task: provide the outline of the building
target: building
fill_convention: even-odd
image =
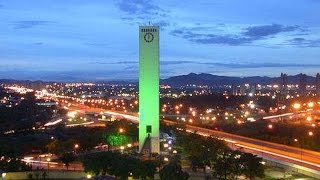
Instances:
[[[139,152],[145,154],[156,153],[160,153],[159,125],[159,26],[140,26],[139,29]]]
[[[316,78],[316,94],[319,95],[320,95],[320,73],[317,73]]]
[[[246,94],[246,86],[243,84],[241,84],[240,87],[240,93],[238,93],[242,96],[245,96]]]
[[[306,74],[304,74],[300,73],[299,78],[299,95],[302,96],[306,96],[307,94],[307,81],[306,83],[307,79]]]
[[[251,85],[250,87],[250,91],[249,96],[255,96],[256,92],[256,85]]]
[[[288,92],[288,78],[287,74],[283,73],[281,73],[280,82],[281,80],[280,85],[280,90],[281,94],[286,95]]]
[[[237,87],[237,85],[233,85],[235,84],[231,85],[231,94],[234,95],[234,96],[238,94]]]

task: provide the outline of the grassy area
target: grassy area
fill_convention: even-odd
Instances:
[[[267,166],[265,169],[265,174],[266,176],[262,179],[267,180],[298,180],[296,179],[305,180],[312,180],[315,178],[311,178],[302,174],[294,172],[290,172],[283,168],[277,167]]]
[[[83,172],[71,171],[48,171],[50,172],[44,171],[31,171],[27,172],[10,172],[6,173],[5,179],[19,180],[26,179],[41,179],[45,177],[45,179],[77,179],[84,178],[88,175],[87,174]]]

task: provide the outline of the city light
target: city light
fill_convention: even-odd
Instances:
[[[313,120],[312,119],[311,115],[310,117],[309,115],[306,120],[309,121]]]
[[[314,102],[309,102],[308,105],[309,108],[313,108],[314,106]]]
[[[68,178],[69,175],[84,179],[120,178],[125,179],[184,179],[213,179],[217,178],[234,179],[293,179],[318,178],[320,174],[320,69],[316,59],[319,54],[320,14],[320,4],[304,1],[282,2],[273,3],[268,1],[261,3],[227,1],[215,6],[209,0],[205,2],[189,1],[183,2],[184,8],[175,2],[141,1],[90,1],[73,3],[61,1],[42,2],[35,5],[29,2],[5,2],[0,1],[0,9],[5,15],[1,23],[9,26],[1,29],[1,34],[0,75],[0,180],[20,178],[41,179]],[[248,16],[234,16],[249,11]],[[164,47],[162,52],[158,47]],[[148,26],[147,19],[151,21]]]
[[[119,133],[123,133],[124,131],[124,129],[123,128],[119,128]]]
[[[299,103],[294,103],[293,106],[293,108],[297,110],[301,108],[301,104]]]
[[[70,118],[75,118],[77,114],[77,112],[75,111],[71,111],[67,113],[67,116]]]
[[[92,177],[93,176],[89,174],[85,177],[87,177],[87,179],[91,179]]]
[[[75,144],[74,147],[76,149],[80,148],[79,147],[79,144]]]
[[[2,173],[1,176],[3,180],[6,176],[8,174],[6,173]]]

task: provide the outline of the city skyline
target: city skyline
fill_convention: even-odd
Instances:
[[[131,1],[112,1],[108,2],[90,1],[34,1],[23,2],[1,0],[0,5],[0,78],[40,80],[103,80],[138,79],[138,26],[150,23],[161,27],[160,57],[161,72],[161,78],[190,73],[207,73],[230,76],[250,76],[254,75],[279,76],[281,72],[293,75],[301,72],[314,76],[318,71],[320,65],[318,61],[320,42],[320,23],[317,19],[319,15],[320,2],[314,0],[294,1],[269,1],[264,3],[244,1],[187,1],[182,8],[177,1],[147,1],[143,0]]]

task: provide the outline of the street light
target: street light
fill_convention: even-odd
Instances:
[[[74,147],[76,149],[80,148],[79,147],[79,144],[75,144]]]
[[[1,176],[3,180],[6,176],[6,173],[2,173]]]
[[[306,120],[309,121],[313,120],[312,119],[311,115],[310,117],[309,115]]]
[[[90,175],[89,173],[86,177],[88,178],[86,179],[91,179],[92,177],[91,173]]]
[[[314,106],[314,102],[309,102],[308,105],[309,108],[313,108]]]
[[[47,168],[49,172],[49,163],[51,160],[49,157],[45,160],[47,160],[47,163],[48,167]]]
[[[293,106],[293,108],[297,110],[301,108],[301,104],[299,103],[294,103]]]
[[[123,133],[124,131],[124,129],[123,128],[119,128],[119,133]]]
[[[302,142],[298,142],[300,141],[296,138],[295,137],[294,142],[295,142],[299,143],[300,149],[300,159],[302,162]]]
[[[125,146],[120,146],[120,150],[122,154],[125,148]]]

